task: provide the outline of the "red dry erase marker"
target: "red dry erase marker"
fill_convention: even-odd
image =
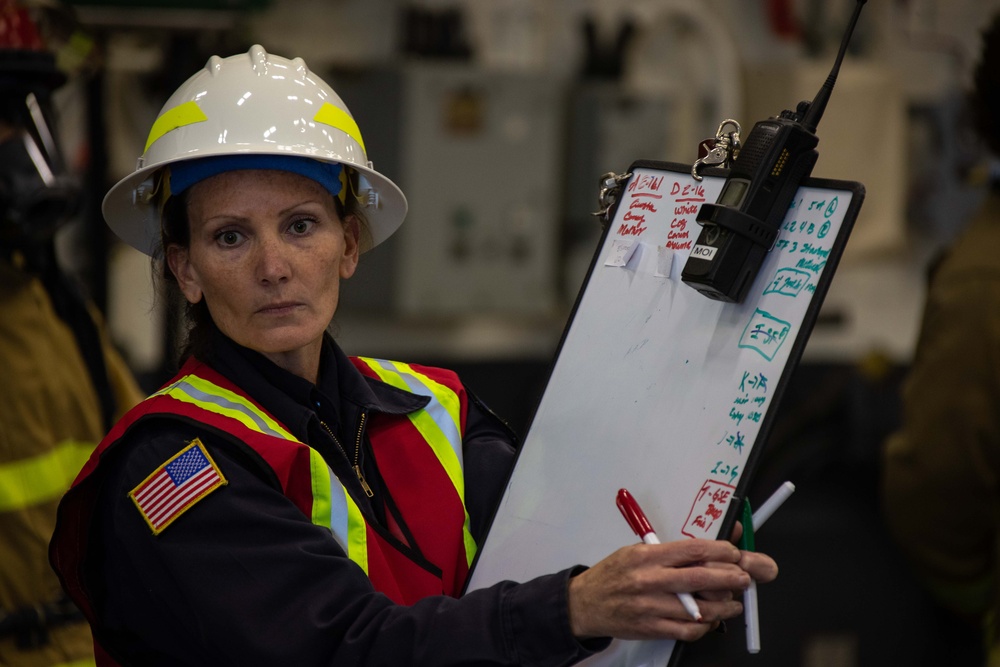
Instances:
[[[631,528],[639,537],[644,543],[656,544],[660,543],[654,532],[650,523],[641,508],[627,489],[623,488],[618,491],[616,502],[619,509]]]
[[[631,528],[645,544],[661,544],[646,516],[634,498],[626,489],[622,488],[618,492],[616,502],[619,509]],[[682,592],[677,595],[688,614],[698,621],[702,621],[702,616],[695,600],[690,593]]]

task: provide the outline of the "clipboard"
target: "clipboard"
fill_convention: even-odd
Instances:
[[[798,189],[775,242],[745,300],[738,304],[714,301],[681,282],[680,274],[698,235],[697,211],[701,203],[716,201],[728,170],[705,169],[702,182],[694,179],[687,164],[639,160],[629,168],[560,341],[548,379],[484,541],[473,564],[466,590],[486,587],[502,580],[524,581],[578,564],[591,565],[636,539],[614,505],[618,488],[627,487],[644,509],[662,541],[729,536],[739,515],[787,383],[803,352],[865,196],[864,186],[856,182],[811,178]],[[614,641],[609,649],[581,663],[590,667],[679,664],[682,643],[671,641]]]

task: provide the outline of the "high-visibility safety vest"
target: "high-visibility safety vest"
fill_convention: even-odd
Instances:
[[[459,595],[476,551],[465,506],[462,443],[467,396],[456,375],[450,371],[368,358],[350,358],[361,374],[430,399],[425,407],[405,415],[371,414],[366,431],[380,474],[417,546],[430,566],[422,565],[384,536],[384,529],[375,529],[319,453],[299,440],[233,383],[203,363],[190,359],[172,381],[127,414],[111,431],[81,471],[59,509],[62,527],[52,545],[51,560],[65,587],[96,629],[98,620],[86,587],[82,565],[98,484],[92,484],[101,456],[117,443],[133,424],[148,416],[174,415],[199,421],[231,434],[256,452],[273,469],[284,493],[312,523],[328,528],[349,557],[366,572],[375,589],[403,605],[431,595]]]

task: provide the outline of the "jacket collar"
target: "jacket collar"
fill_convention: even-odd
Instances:
[[[362,375],[332,337],[325,335],[321,356],[319,381],[316,385],[279,367],[261,354],[239,345],[218,331],[213,340],[211,351],[204,361],[238,385],[297,436],[303,438],[308,432],[308,424],[322,407],[328,418],[340,423],[344,419],[352,420],[350,405],[368,412],[398,415],[410,413],[426,406],[430,399]]]

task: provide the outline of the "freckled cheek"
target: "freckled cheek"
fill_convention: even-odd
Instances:
[[[335,311],[339,303],[340,279],[338,270],[335,269],[327,275],[324,286],[323,292],[325,296],[324,300],[327,304],[328,308]]]
[[[327,300],[335,304],[337,303],[339,299],[340,285],[338,276],[334,276],[327,284],[326,290]]]
[[[206,282],[205,289],[206,298],[212,310],[219,313],[226,312],[231,316],[245,315],[249,309],[249,290],[245,287],[246,279],[241,272],[221,270],[213,273]]]

